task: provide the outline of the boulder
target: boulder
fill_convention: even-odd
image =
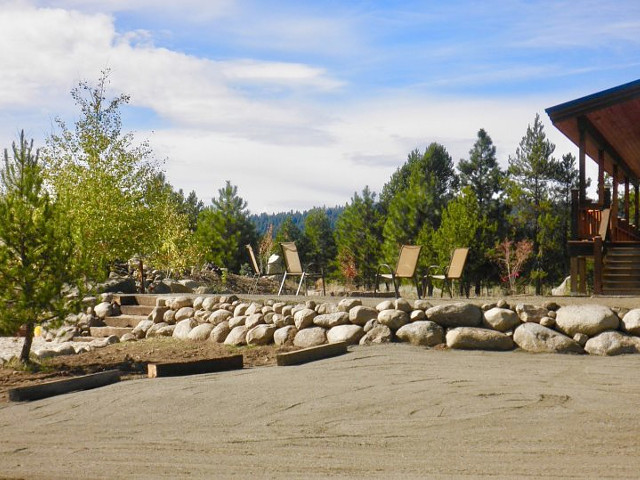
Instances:
[[[232,329],[238,326],[242,326],[245,325],[247,316],[240,316],[238,317],[233,317],[228,320],[230,328]]]
[[[513,340],[521,349],[535,353],[584,353],[583,348],[574,340],[556,331],[535,323],[530,322],[522,324],[514,330]]]
[[[274,332],[273,339],[276,346],[292,345],[295,337],[297,333],[297,329],[292,325],[288,325],[278,329]]]
[[[544,307],[528,304],[516,304],[516,312],[522,322],[527,323],[527,322],[540,323],[540,321],[543,317],[548,316],[548,309]]]
[[[627,312],[622,318],[622,324],[621,326],[624,331],[630,334],[640,336],[640,309],[632,309]]]
[[[126,342],[130,342],[137,341],[137,337],[132,333],[127,333],[120,337],[120,341],[123,343]]]
[[[231,330],[228,321],[223,321],[215,325],[210,335],[210,340],[219,343],[223,343],[227,337]]]
[[[99,286],[98,289],[99,291],[103,292],[126,293],[133,294],[137,293],[137,288],[135,279],[131,277],[119,277],[115,278],[111,278]]]
[[[175,332],[176,325],[168,325],[158,329],[156,332],[156,336],[161,337],[172,337],[174,330]]]
[[[377,319],[378,312],[375,308],[359,305],[361,306],[356,306],[349,310],[349,318],[350,322],[356,325],[364,326],[369,320],[373,319]]]
[[[101,319],[103,319],[107,317],[112,316],[112,307],[111,303],[107,302],[101,302],[94,307],[94,312],[97,317]]]
[[[321,327],[313,327],[309,328],[306,328],[297,332],[294,338],[293,345],[302,348],[308,348],[314,346],[325,344],[327,339],[326,336],[326,330]]]
[[[260,313],[253,313],[255,314],[248,315],[244,323],[248,330],[252,329],[258,325],[266,323],[262,314]]]
[[[590,337],[595,336],[607,330],[614,330],[618,328],[620,322],[618,316],[608,307],[600,305],[572,305],[561,307],[557,312],[555,321],[557,329],[567,335],[572,337],[577,333],[582,333]]]
[[[149,319],[155,323],[159,323],[164,322],[164,316],[167,311],[169,311],[168,307],[162,306],[155,306],[149,316]]]
[[[409,315],[405,312],[401,310],[384,310],[379,312],[378,315],[377,320],[380,324],[385,325],[395,331],[401,327],[409,323]]]
[[[278,314],[280,314],[282,313],[282,309],[286,306],[286,303],[282,302],[275,302],[272,306],[274,312]]]
[[[196,310],[203,310],[204,297],[200,296],[197,296],[193,301],[193,308]]]
[[[260,324],[247,331],[246,337],[246,341],[248,345],[267,345],[273,341],[274,334],[277,329],[275,326],[271,325],[264,324]]]
[[[154,324],[154,322],[150,320],[141,320],[134,328],[131,333],[139,339],[141,338],[145,338],[148,331]]]
[[[164,322],[170,325],[175,324],[175,313],[177,313],[173,310],[168,310],[164,313],[163,318],[163,322]]]
[[[585,351],[594,355],[610,356],[623,354],[636,353],[640,352],[640,338],[624,334],[617,331],[606,331],[595,336],[587,341],[584,347]]]
[[[414,301],[413,309],[416,310],[421,310],[425,311],[427,310],[433,306],[429,301],[423,299],[419,299]]]
[[[334,313],[338,311],[338,307],[336,304],[330,303],[323,303],[318,305],[317,305],[316,309],[315,309],[318,314],[323,314]],[[350,309],[349,312],[351,311]]]
[[[214,325],[216,325],[224,321],[228,321],[229,319],[233,317],[233,314],[227,310],[221,309],[213,312],[208,318],[208,322]]]
[[[395,305],[394,301],[388,300],[384,300],[376,305],[375,309],[379,312],[386,310],[393,310],[395,309]]]
[[[483,319],[483,324],[487,327],[502,332],[504,332],[515,329],[521,322],[517,313],[509,309],[494,307],[484,312]]]
[[[391,329],[387,326],[378,324],[366,332],[364,336],[360,340],[359,345],[367,345],[387,343],[391,342],[393,339],[393,333]]]
[[[188,296],[175,296],[177,297],[170,298],[167,304],[170,308],[177,311],[184,307],[193,307],[193,299]]]
[[[504,351],[505,350],[512,350],[515,346],[512,337],[496,330],[474,327],[458,327],[448,331],[446,335],[446,342],[448,347],[452,349],[492,350]]]
[[[338,312],[319,315],[313,318],[313,323],[318,326],[329,329],[335,327],[339,325],[344,325],[349,324],[349,313],[343,311]]]
[[[167,326],[168,326],[168,324],[164,322],[159,322],[161,323],[154,323],[152,327],[147,330],[146,334],[146,338],[151,338],[155,337],[160,336],[158,333],[161,329]]]
[[[214,308],[219,302],[219,297],[215,296],[208,296],[203,299],[202,308],[208,311],[213,311],[216,309]]]
[[[214,327],[215,326],[209,323],[203,323],[193,328],[188,334],[188,339],[193,340],[199,341],[203,341],[209,339],[211,333]]]
[[[555,319],[549,316],[546,316],[541,319],[540,320],[539,324],[545,327],[549,328],[553,328],[556,324]]]
[[[246,341],[247,329],[243,324],[232,329],[226,338],[224,342],[225,345],[236,346],[246,345]]]
[[[365,333],[369,331],[379,324],[377,320],[377,315],[376,318],[374,318],[370,320],[365,324],[363,328],[365,332]]]
[[[176,311],[175,317],[175,321],[178,323],[185,319],[192,318],[194,317],[195,311],[192,307],[183,307]]]
[[[419,310],[412,310],[410,313],[410,320],[411,322],[428,320],[427,319],[426,314],[424,310],[423,310],[417,309]]]
[[[313,326],[313,320],[317,315],[315,311],[311,309],[305,307],[297,311],[293,316],[295,325],[299,331],[307,328]]]
[[[438,305],[427,310],[426,313],[428,319],[437,323],[443,327],[450,328],[465,326],[478,326],[482,323],[483,313],[479,306],[468,303],[458,302],[457,303]]]
[[[238,317],[236,316],[241,316],[247,314],[244,312],[246,312],[250,305],[246,303],[239,303],[235,308],[233,312],[233,316]]]
[[[361,306],[363,304],[362,303],[360,299],[350,298],[346,298],[341,300],[340,301],[337,307],[339,311],[346,312],[348,312],[353,308],[357,306]]]
[[[293,317],[294,316],[288,315],[284,316],[281,314],[274,314],[272,318],[273,322],[273,323],[277,328],[281,328],[287,326],[291,326],[295,324]]]
[[[433,321],[423,320],[419,320],[403,326],[397,330],[396,335],[401,341],[409,342],[411,345],[426,346],[430,347],[440,344],[444,342],[444,331],[442,327]]]
[[[585,335],[580,333],[576,333],[573,337],[573,340],[577,342],[580,346],[584,347],[589,339],[589,337]]]
[[[163,279],[160,283],[168,287],[171,293],[193,293],[193,289],[186,286],[177,281],[170,279]]]
[[[263,306],[260,304],[256,302],[252,302],[246,310],[244,314],[248,316],[250,316],[257,313],[266,313],[262,311]]]
[[[177,323],[175,329],[173,333],[173,337],[179,339],[187,339],[189,333],[193,328],[197,326],[197,321],[192,318],[187,318]]]
[[[326,335],[328,343],[332,343],[345,342],[349,345],[357,344],[364,335],[365,333],[361,326],[350,324],[344,324],[342,325],[335,326],[329,330]]]
[[[407,313],[410,313],[413,309],[413,308],[410,303],[406,299],[402,298],[399,298],[395,300],[394,304],[394,308],[397,310],[401,310]]]

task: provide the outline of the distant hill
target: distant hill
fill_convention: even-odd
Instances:
[[[264,234],[271,223],[273,226],[274,235],[287,217],[291,217],[294,224],[303,232],[305,220],[310,210],[306,210],[302,212],[292,210],[288,212],[282,212],[270,214],[265,213],[250,215],[249,220],[255,225],[256,229],[260,235]],[[335,229],[335,225],[338,218],[344,210],[344,207],[319,207],[325,210],[330,221],[332,229]]]

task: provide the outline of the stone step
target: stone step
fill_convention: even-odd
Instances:
[[[156,298],[160,295],[142,294],[122,294],[114,296],[115,301],[122,306],[127,305],[140,305],[155,306],[156,302]]]
[[[121,305],[120,307],[121,313],[127,315],[131,315],[148,316],[152,311],[154,307],[147,305]]]
[[[104,318],[104,325],[112,327],[134,327],[138,325],[140,321],[148,319],[146,315],[132,315],[124,314],[119,316],[109,317]]]
[[[130,327],[118,327],[107,326],[103,327],[90,327],[90,337],[103,338],[108,337],[112,335],[117,335],[120,339],[124,334],[129,333],[134,329]]]

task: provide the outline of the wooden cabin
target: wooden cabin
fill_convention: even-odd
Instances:
[[[545,109],[553,124],[579,148],[579,188],[573,192],[572,205],[572,229],[568,247],[571,260],[571,294],[587,294],[586,260],[593,257],[594,266],[593,293],[608,295],[640,295],[640,239],[639,222],[640,134],[640,79],[632,82]],[[586,192],[585,163],[588,156],[598,166],[597,199],[588,199]],[[610,177],[610,189],[605,187],[605,173]],[[633,201],[630,190],[633,186]]]

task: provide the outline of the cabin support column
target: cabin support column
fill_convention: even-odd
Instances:
[[[640,228],[640,204],[639,185],[636,180],[636,182],[634,185],[634,194],[635,192],[634,199],[634,224],[636,229]]]
[[[629,224],[631,223],[630,214],[630,190],[629,177],[625,175],[625,181],[624,204],[624,217]]]
[[[604,167],[604,150],[600,149],[598,152],[598,205],[602,208],[604,208],[605,200]]]
[[[615,241],[616,239],[616,232],[618,220],[618,210],[619,212],[618,199],[619,195],[618,190],[618,165],[614,163],[613,170],[613,189],[611,207],[611,216],[612,240]]]
[[[586,161],[586,133],[585,128],[583,122],[579,122],[579,187],[580,197],[579,195],[580,203],[581,208],[583,206],[586,200],[586,175],[585,171],[586,169],[585,165]]]

